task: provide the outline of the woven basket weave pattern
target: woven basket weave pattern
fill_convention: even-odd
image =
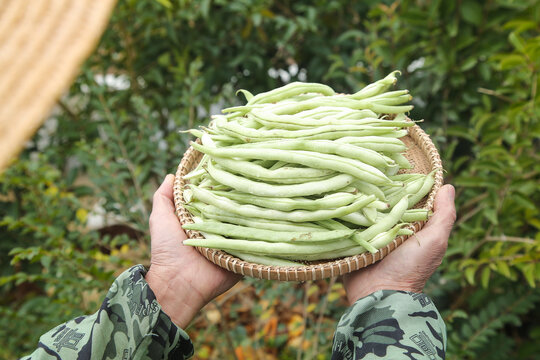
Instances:
[[[4,168],[15,154],[22,149],[24,142],[32,136],[62,93],[69,85],[77,73],[81,64],[95,47],[108,22],[116,0],[0,0],[0,98],[2,102],[0,109],[0,142],[2,149],[0,156],[0,172]]]
[[[315,280],[342,275],[362,268],[379,261],[404,242],[409,237],[405,236],[399,236],[393,242],[382,248],[376,254],[367,253],[335,260],[320,262],[307,263],[306,266],[294,267],[266,266],[247,262],[219,250],[201,247],[197,247],[197,250],[212,262],[223,268],[236,273],[256,278],[283,281],[300,281]],[[419,126],[415,125],[409,129],[409,135],[403,139],[408,148],[406,156],[414,168],[404,172],[413,172],[426,174],[437,168],[434,185],[426,199],[417,204],[416,208],[432,209],[436,193],[443,183],[441,160],[436,148],[427,134]],[[183,207],[184,201],[182,194],[184,187],[187,183],[182,177],[191,171],[198,163],[203,155],[191,146],[184,155],[180,163],[175,177],[174,190],[174,197],[176,212],[182,224],[193,222],[190,213]],[[198,231],[186,230],[188,238],[203,238]],[[416,222],[408,227],[416,232],[422,228],[425,222]]]

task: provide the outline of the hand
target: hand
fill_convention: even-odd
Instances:
[[[151,266],[145,278],[165,313],[169,315],[174,323],[185,329],[193,318],[210,300],[231,288],[242,277],[231,272],[225,270],[210,262],[193,247],[183,245],[182,241],[187,238],[176,215],[173,200],[173,186],[174,176],[169,174],[154,195],[152,212],[150,216],[151,252]]]
[[[455,190],[452,185],[444,185],[437,193],[434,204],[434,213],[422,230],[410,238],[379,262],[364,269],[359,270],[344,276],[344,284],[349,303],[353,304],[358,299],[378,290],[400,290],[414,292],[421,292],[426,282],[440,264],[446,251],[449,236],[456,217],[454,202]]]

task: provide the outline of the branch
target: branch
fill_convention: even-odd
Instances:
[[[328,298],[334,284],[335,284],[337,277],[332,277],[328,285],[328,291],[327,291],[320,309],[319,312],[316,325],[315,335],[314,337],[312,351],[309,358],[310,359],[316,354],[318,353],[319,336],[321,329],[322,322],[324,318],[324,314],[326,310],[328,303]]]
[[[483,88],[479,88],[476,90],[480,93],[482,93],[488,95],[493,96],[499,99],[507,102],[512,103],[513,101],[512,99],[506,96],[500,94],[493,90]]]
[[[495,242],[514,242],[521,243],[536,244],[536,241],[532,239],[528,238],[519,237],[507,236],[503,234],[500,236],[487,236],[484,241]]]
[[[303,308],[303,312],[302,316],[303,320],[303,329],[301,337],[300,344],[297,350],[296,357],[297,360],[301,360],[302,358],[303,348],[303,344],[305,337],[305,333],[307,322],[307,308],[309,300],[308,293],[309,286],[309,282],[304,283],[304,291]]]
[[[128,155],[127,150],[124,145],[121,139],[120,134],[117,127],[115,123],[112,115],[101,93],[98,96],[100,102],[103,107],[105,115],[113,131],[122,155],[125,161],[126,166],[131,176],[132,180],[137,196],[143,203],[142,209],[143,215],[143,219],[148,219],[148,214],[146,206],[144,206],[145,200],[143,192],[140,184],[136,176],[135,168]]]

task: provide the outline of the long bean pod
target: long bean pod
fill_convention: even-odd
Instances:
[[[315,243],[286,243],[261,241],[230,238],[226,238],[218,235],[210,234],[205,234],[205,239],[188,239],[183,241],[184,245],[199,246],[221,249],[226,251],[229,250],[243,251],[256,254],[290,255],[294,255],[296,260],[302,260],[303,255],[323,254],[330,251],[341,250],[353,247],[356,245],[353,241],[346,239],[337,242]]]
[[[376,235],[372,240],[371,243],[375,248],[380,249],[384,247],[390,243],[395,239],[398,234],[399,230],[406,224],[398,224],[389,230]]]
[[[413,126],[414,122],[406,121],[385,120],[375,117],[361,117],[353,112],[346,115],[353,118],[342,118],[326,116],[320,119],[316,119],[309,117],[300,117],[296,115],[277,115],[259,108],[250,112],[247,116],[254,119],[258,122],[286,124],[298,126],[311,127],[334,125],[359,125],[385,126],[408,127]],[[352,117],[353,114],[357,116]]]
[[[207,167],[209,175],[221,183],[242,192],[260,196],[281,197],[297,197],[315,195],[325,193],[343,188],[353,182],[354,177],[347,174],[340,174],[326,180],[314,181],[300,184],[284,185],[277,185],[253,181],[243,177],[237,176],[215,167],[210,162]]]
[[[302,197],[294,198],[272,197],[264,197],[233,191],[211,191],[214,195],[222,196],[241,203],[247,204],[251,204],[267,208],[285,211],[291,211],[297,209],[311,210],[313,211],[321,209],[332,209],[348,205],[358,199],[361,195],[342,192],[333,193],[317,199],[310,199]]]
[[[320,224],[327,227],[332,230],[343,230],[348,229],[348,227],[341,223],[332,219],[326,219],[322,221],[317,222]],[[360,245],[365,249],[372,253],[374,253],[378,250],[374,247],[366,240],[357,236],[358,234],[356,233],[354,234],[353,235],[353,240]]]
[[[336,156],[312,152],[294,150],[290,151],[275,149],[270,149],[263,151],[247,148],[210,148],[196,143],[192,143],[193,147],[202,152],[217,157],[281,160],[320,169],[327,169],[354,176],[357,179],[367,182],[380,185],[397,185],[385,176],[381,171],[374,167],[364,163],[351,159],[346,159]],[[207,167],[209,173],[211,168],[215,168],[210,160]],[[220,182],[219,178],[213,177]]]
[[[354,230],[348,229],[329,231],[305,232],[294,232],[254,229],[249,227],[230,224],[214,221],[202,221],[194,223],[181,225],[185,230],[194,230],[236,238],[241,238],[275,242],[322,242],[342,239],[350,237],[354,232]]]
[[[435,172],[439,169],[436,169],[431,172],[425,177],[425,180],[422,186],[417,193],[414,194],[409,197],[409,201],[408,206],[410,208],[414,207],[423,197],[427,195],[433,186],[433,185],[435,181]]]
[[[306,93],[318,93],[324,95],[334,95],[335,93],[333,89],[328,86],[316,83],[310,83],[294,82],[283,86],[283,87],[259,94],[249,99],[248,104],[274,103],[294,96]]]
[[[300,130],[287,130],[279,129],[265,130],[250,128],[246,127],[234,122],[219,123],[219,129],[228,135],[229,135],[251,140],[258,139],[266,140],[267,139],[308,138],[319,135],[323,135],[334,132],[348,132],[363,131],[368,135],[393,133],[391,132],[395,129],[391,127],[378,127],[370,125],[328,125]]]
[[[248,253],[241,251],[235,251],[229,250],[228,253],[247,262],[255,263],[263,265],[271,266],[290,267],[294,267],[305,266],[305,264],[289,260],[277,258],[272,256],[258,255]]]
[[[386,231],[398,223],[407,209],[408,207],[408,196],[406,196],[395,205],[387,216],[386,216],[380,221],[372,225],[363,231],[356,234],[356,235],[353,239],[359,243],[359,245],[362,245],[359,240],[368,241],[378,234]]]
[[[304,232],[310,232],[325,231],[325,228],[317,225],[315,223],[293,222],[288,221],[272,220],[260,218],[244,217],[234,213],[225,211],[212,205],[206,204],[199,202],[195,202],[189,205],[185,205],[186,208],[193,209],[193,213],[197,212],[201,215],[204,214],[204,218],[235,224],[252,227],[258,229],[265,229],[277,231]]]
[[[276,179],[315,179],[331,175],[336,175],[334,171],[326,169],[321,169],[305,167],[294,167],[286,166],[275,169],[267,169],[262,166],[256,164],[248,161],[223,157],[214,156],[212,160],[219,165],[234,172],[248,176],[262,179],[270,181],[274,181]]]
[[[276,210],[263,208],[253,205],[243,205],[230,199],[212,194],[210,191],[194,186],[190,185],[190,188],[193,192],[195,198],[202,202],[210,204],[227,211],[244,216],[249,217],[268,218],[278,220],[284,220],[296,222],[316,221],[343,216],[349,213],[359,210],[376,199],[374,195],[368,196],[363,196],[349,205],[335,209],[322,209],[314,211],[298,210],[287,212]]]
[[[388,75],[384,78],[373,83],[368,85],[359,91],[355,93],[347,96],[348,97],[359,100],[365,99],[379,94],[384,92],[397,82],[396,74],[400,74],[400,71],[394,71]]]
[[[254,144],[250,143],[237,145],[229,147],[235,149],[249,148],[268,149],[293,150],[302,150],[342,156],[346,158],[356,159],[378,168],[385,168],[396,163],[391,159],[387,158],[376,151],[344,143],[338,143],[328,140],[298,140],[292,139],[290,140],[268,141]]]

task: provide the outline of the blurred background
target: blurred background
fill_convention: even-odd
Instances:
[[[458,217],[445,260],[424,291],[433,298],[448,325],[448,359],[534,359],[540,351],[540,290],[540,103],[540,2],[533,0],[444,1],[438,0],[364,1],[183,0],[119,0],[103,38],[71,86],[17,160],[0,177],[0,358],[15,358],[35,349],[39,336],[57,324],[82,313],[94,313],[116,275],[135,263],[149,264],[148,220],[153,192],[167,173],[174,173],[190,139],[179,131],[208,123],[209,115],[244,100],[234,94],[240,87],[257,93],[294,81],[322,82],[341,92],[353,92],[397,69],[403,72],[396,88],[411,90],[415,107],[410,117],[425,120],[420,126],[433,138],[444,160],[445,180],[457,187]],[[195,345],[197,359],[329,359],[334,328],[347,306],[339,278],[305,283],[280,283],[247,278],[206,307],[187,329]]]

